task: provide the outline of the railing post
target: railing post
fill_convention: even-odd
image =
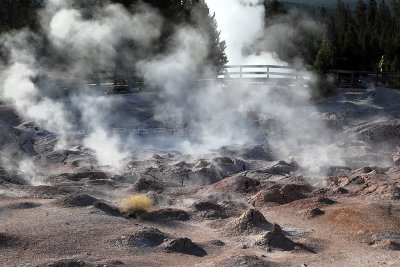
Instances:
[[[100,82],[99,73],[96,71],[95,75],[96,83],[97,86],[100,86],[101,83]]]
[[[242,79],[242,71],[243,67],[244,66],[240,65],[240,79]]]
[[[354,79],[354,72],[352,72],[351,75],[351,84],[350,82],[351,86],[352,87],[353,87]]]
[[[270,68],[268,65],[267,70],[267,79],[271,78],[270,77]]]

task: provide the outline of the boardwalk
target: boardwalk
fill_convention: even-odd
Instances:
[[[386,72],[382,73],[377,71],[369,71],[347,70],[338,70],[336,73],[338,88],[347,87],[351,88],[355,87],[359,87],[361,88],[371,86],[386,85],[386,84],[398,86],[400,83],[400,73],[396,72]]]
[[[147,81],[142,81],[130,73],[124,72],[100,71],[87,75],[83,78],[70,77],[67,73],[50,73],[43,78],[44,84],[49,83],[48,81],[56,87],[63,88],[70,90],[82,90],[85,88],[100,88],[107,93],[128,93],[144,91],[156,91],[161,89],[163,85]],[[222,73],[214,77],[208,77],[191,81],[196,87],[206,86],[211,83],[215,83],[221,85],[229,85],[233,83],[297,83],[304,81],[304,75],[298,70],[292,67],[287,66],[267,65],[227,65]]]

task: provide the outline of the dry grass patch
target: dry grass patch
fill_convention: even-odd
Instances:
[[[121,210],[124,212],[130,213],[141,212],[146,212],[151,208],[153,203],[151,199],[145,195],[132,195],[132,196],[122,199],[121,204]]]

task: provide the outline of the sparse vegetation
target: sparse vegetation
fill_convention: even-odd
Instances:
[[[149,210],[153,204],[151,199],[145,195],[141,194],[139,195],[133,195],[129,197],[122,199],[121,204],[121,208],[123,212],[133,213],[136,212],[145,212]]]

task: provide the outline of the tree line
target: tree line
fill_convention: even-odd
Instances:
[[[336,62],[338,68],[363,69],[376,69],[378,60],[382,55],[386,55],[391,66],[390,71],[400,71],[400,66],[399,58],[400,48],[400,0],[392,0],[388,3],[383,0],[379,4],[374,0],[369,0],[365,2],[362,0],[358,0],[354,10],[350,10],[349,7],[344,5],[342,1],[338,0],[336,10],[337,14],[336,19],[331,17],[327,25],[327,39],[332,48]]]
[[[284,61],[293,62],[300,56],[307,65],[322,73],[332,69],[376,70],[379,59],[382,55],[386,55],[389,62],[391,71],[400,71],[400,17],[400,0],[383,0],[378,3],[374,0],[358,0],[353,10],[341,0],[337,0],[335,13],[328,18],[325,8],[310,7],[307,15],[304,10],[296,12],[288,9],[287,5],[277,0],[264,0],[266,29],[277,22],[279,16],[279,22],[285,21],[297,35],[291,35],[295,50],[286,44],[279,45],[277,53]],[[160,40],[152,49],[155,53],[163,53],[168,49],[167,44],[177,26],[188,25],[208,35],[210,41],[207,63],[215,67],[216,72],[220,71],[227,62],[225,51],[226,46],[224,41],[220,39],[220,35],[214,15],[210,13],[207,5],[204,0],[112,0],[108,1],[100,0],[82,0],[74,2],[75,6],[81,9],[89,19],[94,6],[100,6],[109,2],[121,4],[134,14],[139,2],[144,2],[158,10],[164,18]],[[27,27],[34,31],[40,32],[39,21],[37,11],[46,4],[46,0],[0,0],[0,33]],[[324,30],[311,31],[302,27],[301,20],[305,17],[310,17],[326,27],[319,27]],[[127,42],[128,48],[135,49],[133,42]]]
[[[400,0],[381,0],[378,5],[377,0],[357,0],[354,10],[341,0],[337,0],[336,5],[335,13],[328,18],[326,17],[327,13],[325,8],[319,8],[311,7],[307,15],[321,24],[325,26],[323,31],[319,32],[309,32],[305,33],[309,40],[308,44],[300,44],[299,50],[308,65],[313,66],[317,72],[323,73],[331,69],[374,70],[378,69],[378,63],[382,55],[386,55],[390,67],[389,71],[400,71]],[[287,14],[295,28],[300,26],[297,22],[302,15],[295,12],[289,13],[283,2],[275,0],[265,0],[265,14],[266,28],[274,16]],[[306,47],[307,53],[301,52]]]
[[[220,39],[220,33],[217,28],[217,23],[214,14],[211,14],[207,5],[204,0],[111,0],[107,1],[103,0],[81,0],[72,2],[73,6],[81,11],[84,18],[90,19],[97,7],[110,3],[122,4],[127,10],[133,14],[139,7],[139,3],[145,3],[158,11],[163,16],[163,21],[160,39],[153,44],[153,47],[146,48],[146,51],[151,51],[151,55],[164,53],[169,49],[168,44],[177,28],[181,26],[189,26],[207,36],[208,41],[208,54],[205,63],[213,68],[215,72],[221,71],[228,61],[225,53],[226,43]],[[37,11],[46,4],[46,0],[0,0],[0,34],[6,32],[27,28],[41,35],[39,24],[41,22]],[[144,53],[135,53],[135,43],[131,40],[124,40],[123,44],[118,49],[120,52],[121,57],[130,52],[138,60],[143,59]],[[116,62],[123,62],[123,59],[116,59]],[[45,34],[42,34],[42,38],[46,38]],[[51,46],[47,48],[51,51]]]

